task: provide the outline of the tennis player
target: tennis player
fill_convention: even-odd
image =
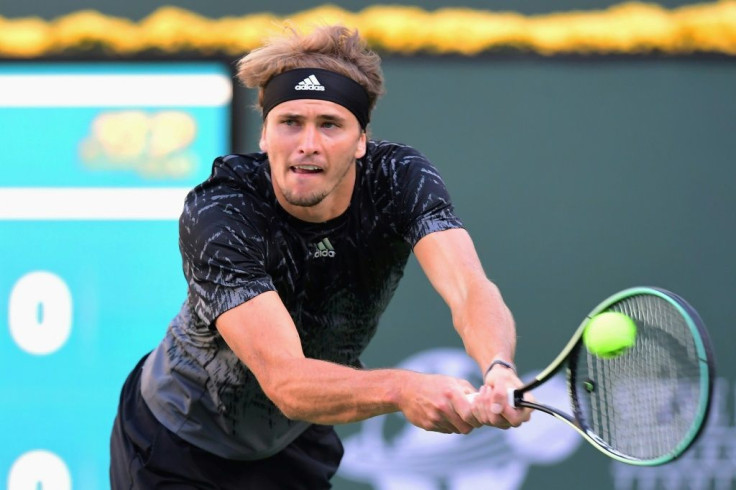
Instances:
[[[484,424],[504,429],[526,422],[530,412],[507,406],[506,389],[522,385],[514,370],[515,325],[497,287],[486,277],[473,244],[457,215],[439,173],[421,153],[406,145],[369,140],[367,132],[372,108],[384,89],[379,58],[356,33],[342,26],[323,26],[306,35],[290,30],[239,60],[238,77],[245,86],[258,89],[263,119],[259,153],[216,158],[210,178],[189,192],[180,221],[180,247],[189,295],[158,346],[138,363],[124,383],[111,438],[111,485],[113,489],[196,488],[240,489],[328,489],[344,452],[333,426],[392,412],[402,412],[409,422],[428,431],[465,434]],[[362,369],[359,357],[374,335],[381,316],[396,289],[412,249],[425,274],[451,310],[454,326],[485,378],[478,397],[471,403],[465,395],[477,390],[468,380],[396,369]],[[414,325],[417,335],[422,335],[425,325]]]

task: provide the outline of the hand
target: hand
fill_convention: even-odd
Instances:
[[[450,376],[438,375],[419,374],[402,389],[401,400],[398,407],[412,424],[425,430],[446,433],[459,433],[466,434],[483,424],[475,417],[471,403],[467,396],[476,390],[468,381]]]
[[[477,393],[471,396],[473,414],[477,420],[485,425],[490,425],[504,430],[513,427],[517,427],[530,419],[532,409],[524,408],[517,408],[509,404],[508,390],[519,388],[523,384],[512,369],[501,366],[497,366],[486,375],[485,383]]]

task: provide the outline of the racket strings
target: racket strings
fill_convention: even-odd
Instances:
[[[655,459],[676,451],[691,433],[701,410],[702,390],[700,362],[697,348],[690,326],[677,307],[656,295],[638,295],[626,298],[611,306],[608,310],[624,313],[636,322],[638,329],[635,345],[617,358],[601,359],[590,354],[584,349],[580,349],[576,375],[578,412],[589,433],[612,450],[639,459]]]

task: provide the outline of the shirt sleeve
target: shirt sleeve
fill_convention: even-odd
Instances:
[[[455,212],[450,195],[439,172],[425,156],[410,147],[401,147],[398,158],[394,158],[395,166],[393,174],[394,201],[397,207],[395,211],[399,217],[400,231],[403,237],[412,247],[423,237],[434,232],[463,227],[463,223]]]
[[[211,179],[193,190],[187,197],[179,224],[180,230],[179,241],[184,273],[189,287],[189,300],[194,313],[203,324],[211,328],[219,315],[267,291],[276,290],[273,282],[265,269],[265,235],[256,221],[246,218],[253,215],[253,204],[238,190]]]

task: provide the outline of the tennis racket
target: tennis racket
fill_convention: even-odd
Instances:
[[[667,463],[681,456],[696,440],[705,425],[708,415],[714,377],[714,363],[710,341],[703,322],[694,308],[683,299],[669,291],[652,287],[636,287],[621,291],[602,302],[587,316],[566,346],[554,361],[534,379],[519,389],[509,390],[509,403],[516,407],[527,407],[550,414],[575,429],[590,443],[605,454],[621,462],[641,466],[653,466]],[[606,311],[620,312],[630,317],[638,325],[635,345],[615,358],[600,358],[588,352],[582,341],[582,335],[589,318]],[[547,381],[562,369],[566,370],[570,406],[563,409],[525,400],[524,395]]]

